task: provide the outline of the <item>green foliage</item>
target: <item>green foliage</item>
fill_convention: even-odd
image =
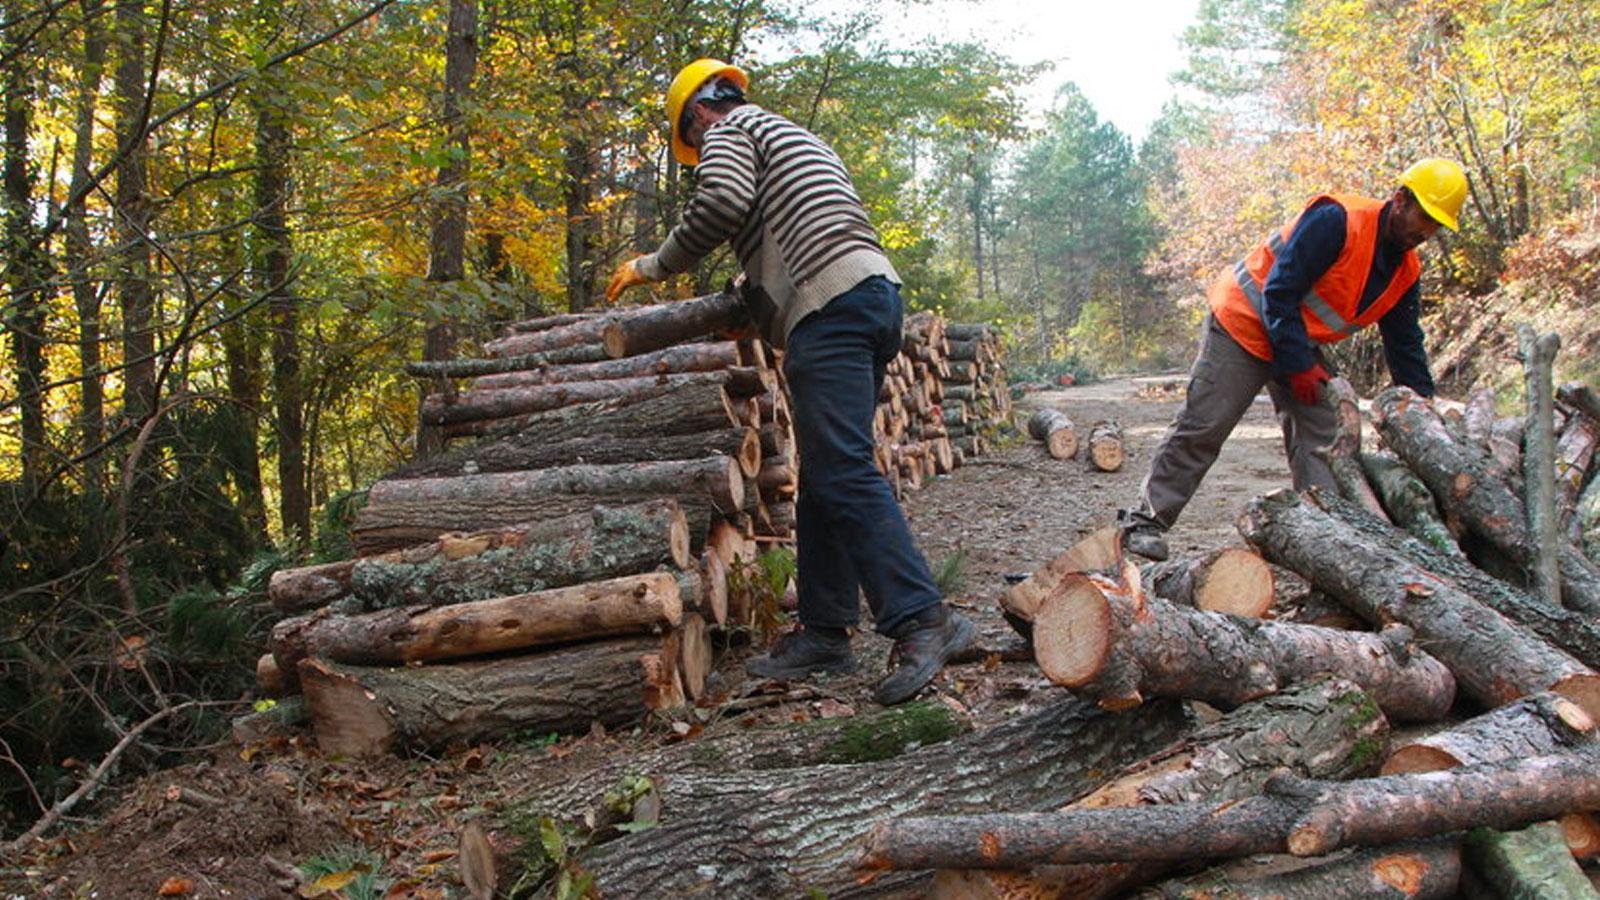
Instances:
[[[766,638],[776,633],[786,620],[780,605],[785,590],[797,572],[797,561],[794,551],[786,547],[774,547],[756,557],[753,561],[735,560],[729,568],[727,583],[730,595],[744,594],[753,612],[753,628],[759,636]]]
[[[354,553],[350,538],[350,531],[360,510],[365,506],[368,494],[367,490],[345,490],[337,493],[323,505],[318,520],[313,543],[313,559],[318,562],[336,561],[350,558]]]
[[[297,866],[303,877],[309,882],[327,879],[344,883],[333,894],[350,900],[382,900],[394,880],[381,874],[383,858],[372,850],[356,845],[343,845],[309,858]]]
[[[948,597],[962,592],[965,586],[967,553],[965,548],[958,548],[955,552],[944,558],[934,567],[934,578],[941,595]]]

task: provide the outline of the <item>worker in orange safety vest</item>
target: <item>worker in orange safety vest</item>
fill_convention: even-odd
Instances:
[[[1421,264],[1415,249],[1442,225],[1454,232],[1468,189],[1465,173],[1455,161],[1434,158],[1421,160],[1402,173],[1399,187],[1387,201],[1342,194],[1318,195],[1289,223],[1216,279],[1208,293],[1210,310],[1203,323],[1200,349],[1190,375],[1184,406],[1155,452],[1137,504],[1118,513],[1125,549],[1150,559],[1167,558],[1165,535],[1191,498],[1230,434],[1262,387],[1266,386],[1281,424],[1295,488],[1334,487],[1332,471],[1318,452],[1332,441],[1337,425],[1334,411],[1321,403],[1321,386],[1330,378],[1320,347],[1343,340],[1367,325],[1378,324],[1393,380],[1429,397],[1434,393],[1419,321]]]

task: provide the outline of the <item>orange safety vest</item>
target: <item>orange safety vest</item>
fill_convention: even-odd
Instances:
[[[1342,194],[1323,194],[1309,201],[1306,209],[1325,199],[1339,204],[1346,211],[1346,238],[1338,257],[1302,299],[1301,311],[1309,339],[1319,344],[1335,343],[1376,322],[1399,302],[1420,275],[1421,265],[1415,250],[1408,251],[1385,291],[1360,315],[1356,315],[1377,246],[1382,201]],[[1273,353],[1264,322],[1266,305],[1262,290],[1276,260],[1276,255],[1299,222],[1300,216],[1270,236],[1266,242],[1214,281],[1207,295],[1212,312],[1224,329],[1244,348],[1257,357],[1270,362]]]

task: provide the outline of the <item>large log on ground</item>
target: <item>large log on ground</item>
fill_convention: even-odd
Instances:
[[[1087,442],[1089,459],[1095,468],[1104,472],[1113,472],[1120,469],[1126,457],[1121,426],[1112,420],[1101,420],[1093,425],[1089,432]]]
[[[271,642],[274,656],[285,671],[309,656],[336,662],[365,665],[398,665],[485,655],[580,640],[645,633],[678,625],[684,617],[677,578],[670,572],[656,572],[548,590],[436,607],[410,606],[348,616],[320,614],[283,620],[274,627]]]
[[[1486,455],[1455,440],[1428,403],[1407,388],[1389,388],[1376,396],[1373,406],[1387,444],[1419,475],[1443,506],[1447,514],[1456,516],[1466,527],[1523,568],[1530,571],[1536,561],[1536,551],[1524,504],[1503,481],[1491,472]],[[1571,608],[1592,615],[1600,615],[1600,572],[1574,548],[1558,542],[1563,602]]]
[[[861,835],[876,822],[917,812],[972,812],[992,808],[1053,809],[1103,782],[1120,761],[1148,755],[1178,739],[1193,723],[1179,704],[1156,703],[1119,715],[1106,714],[1078,700],[1065,698],[993,728],[873,764],[820,766],[750,773],[637,770],[659,785],[662,809],[674,811],[656,827],[598,845],[579,860],[604,896],[707,897],[802,897],[812,890],[832,898],[891,895],[924,896],[930,875],[887,875],[869,884],[858,884],[854,867]],[[560,785],[517,804],[521,812],[580,819],[611,786]]]
[[[1357,394],[1348,380],[1340,376],[1329,380],[1323,387],[1322,403],[1332,409],[1337,424],[1333,439],[1329,445],[1318,450],[1329,466],[1341,495],[1379,516],[1385,516],[1385,510],[1368,479],[1361,463],[1362,450],[1361,417]]]
[[[1372,775],[1378,759],[1372,749],[1386,742],[1389,726],[1365,692],[1340,679],[1323,679],[1245,704],[1157,755],[1127,767],[1114,779],[1067,808],[1125,807],[1163,803],[1236,800],[1255,795],[1273,773],[1283,768],[1304,777],[1337,780]],[[1163,861],[1042,867],[1021,871],[991,870],[944,870],[935,877],[933,896],[939,900],[1101,900],[1163,876],[1170,866]]]
[[[1215,612],[1222,612],[1252,618],[1262,618],[1274,602],[1274,579],[1269,565],[1255,552],[1239,547],[1219,548],[1201,557],[1148,564],[1141,569],[1141,582],[1153,594],[1179,604]]]
[[[1563,650],[1588,667],[1600,671],[1600,622],[1572,610],[1552,607],[1473,566],[1462,556],[1440,552],[1432,545],[1378,520],[1352,504],[1319,494],[1318,504],[1373,545],[1398,552],[1423,569],[1452,583],[1474,599],[1524,627],[1550,644]]]
[[[665,565],[688,568],[693,562],[688,524],[677,502],[669,498],[628,506],[600,506],[570,515],[519,524],[502,530],[446,535],[433,542],[356,560],[348,582],[351,593],[369,609],[413,605],[447,605],[535,591],[639,573]]]
[[[1267,874],[1242,873],[1226,867],[1213,868],[1189,877],[1168,881],[1132,896],[1137,900],[1326,900],[1452,900],[1458,896],[1462,865],[1462,853],[1459,839],[1451,836],[1360,850],[1284,871],[1272,871]]]
[[[273,573],[269,581],[268,598],[275,609],[288,614],[314,609],[345,595],[348,591],[354,559],[334,562],[290,569],[281,569]]]
[[[738,343],[731,341],[686,344],[669,347],[655,352],[622,359],[605,358],[601,361],[571,365],[548,365],[484,376],[476,379],[472,387],[483,389],[552,384],[568,382],[605,380],[698,372],[712,372],[745,365]]]
[[[1241,534],[1270,560],[1297,573],[1373,623],[1401,622],[1411,627],[1429,652],[1450,667],[1466,693],[1489,708],[1549,689],[1570,697],[1592,715],[1600,715],[1600,675],[1527,631],[1392,548],[1370,541],[1310,501],[1289,491],[1278,491],[1250,502],[1237,523]]]
[[[1398,625],[1377,634],[1286,623],[1264,622],[1176,605],[1099,575],[1070,575],[1039,608],[1033,620],[1034,656],[1048,678],[1109,709],[1125,709],[1150,696],[1192,698],[1226,709],[1326,673],[1346,678],[1372,692],[1379,707],[1392,719],[1429,722],[1443,717],[1453,702],[1456,682],[1447,668],[1432,657],[1410,647],[1411,630]]]
[[[1077,454],[1078,440],[1074,424],[1065,414],[1058,410],[1046,408],[1038,410],[1029,420],[1027,426],[1029,435],[1034,439],[1043,442],[1048,453],[1053,459],[1071,459]]]
[[[662,651],[662,639],[643,638],[583,644],[542,654],[449,665],[397,668],[357,667],[313,659],[300,662],[300,679],[319,746],[326,752],[362,757],[492,739],[519,730],[572,733],[586,731],[595,720],[610,728],[631,725],[646,716],[646,683],[640,657]]]
[[[541,442],[530,439],[530,433],[472,445],[404,465],[383,477],[388,480],[450,476],[543,469],[576,463],[604,464],[695,459],[719,453],[738,460],[742,473],[751,478],[759,471],[761,456],[759,433],[751,427],[732,427],[725,423],[719,429],[679,435],[640,434],[632,437],[584,436],[570,440]]]
[[[749,324],[746,308],[738,296],[731,293],[721,293],[666,305],[613,321],[604,328],[603,344],[611,358],[620,358],[649,352],[717,332],[747,328]]]
[[[865,869],[920,869],[933,867],[1012,868],[1031,865],[1154,859],[1167,860],[1288,852],[1298,856],[1324,855],[1345,846],[1378,846],[1480,826],[1504,830],[1574,812],[1600,809],[1600,778],[1594,777],[1600,753],[1587,750],[1430,773],[1330,782],[1281,775],[1268,780],[1264,794],[1240,801],[1072,810],[1052,813],[1026,813],[892,819],[873,827],[862,864]]]
[[[720,456],[694,460],[596,466],[578,465],[534,471],[376,482],[350,533],[358,553],[367,554],[431,540],[446,532],[503,526],[580,512],[600,503],[629,503],[668,497],[678,500],[690,522],[691,534],[702,534],[713,514],[739,511],[744,497],[744,480],[736,461]]]
[[[1360,454],[1360,465],[1388,514],[1388,518],[1416,537],[1445,553],[1458,556],[1462,555],[1459,545],[1436,511],[1434,497],[1428,489],[1402,461],[1386,451]]]
[[[732,396],[746,397],[771,386],[768,370],[737,368],[720,371],[646,376],[599,381],[577,381],[552,384],[463,391],[455,394],[430,394],[422,403],[418,418],[425,424],[475,426],[485,421],[496,421],[578,404],[615,399],[628,402],[632,399],[653,395],[659,388],[703,384],[725,385]],[[451,434],[480,432],[457,428]]]

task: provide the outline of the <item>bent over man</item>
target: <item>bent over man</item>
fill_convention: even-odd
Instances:
[[[895,639],[898,666],[875,690],[879,703],[895,704],[915,696],[950,658],[971,645],[976,627],[945,604],[888,483],[873,464],[871,420],[886,366],[900,351],[903,310],[898,278],[838,156],[816,136],[784,118],[745,101],[748,78],[740,68],[703,58],[680,70],[667,90],[673,153],[682,164],[696,166],[697,186],[679,221],[657,252],[626,261],[606,289],[609,302],[630,286],[686,271],[722,242],[732,243],[742,268],[742,294],[766,340],[786,350],[784,361],[801,464],[796,526],[800,629],[780,639],[767,656],[750,661],[747,670],[761,677],[789,679],[854,669],[849,630],[858,622],[859,592],[866,596],[878,632]]]
[[[1136,506],[1118,513],[1126,550],[1155,560],[1167,558],[1164,532],[1173,525],[1261,387],[1266,385],[1282,429],[1295,489],[1334,488],[1333,472],[1317,452],[1331,442],[1337,425],[1334,412],[1320,403],[1321,386],[1330,377],[1320,348],[1378,323],[1392,379],[1430,397],[1434,389],[1420,328],[1419,261],[1415,249],[1442,225],[1455,231],[1468,184],[1460,165],[1447,159],[1423,159],[1406,170],[1388,201],[1330,193],[1313,198],[1298,216],[1211,284],[1198,357],[1193,365],[1184,406],[1157,449]]]

